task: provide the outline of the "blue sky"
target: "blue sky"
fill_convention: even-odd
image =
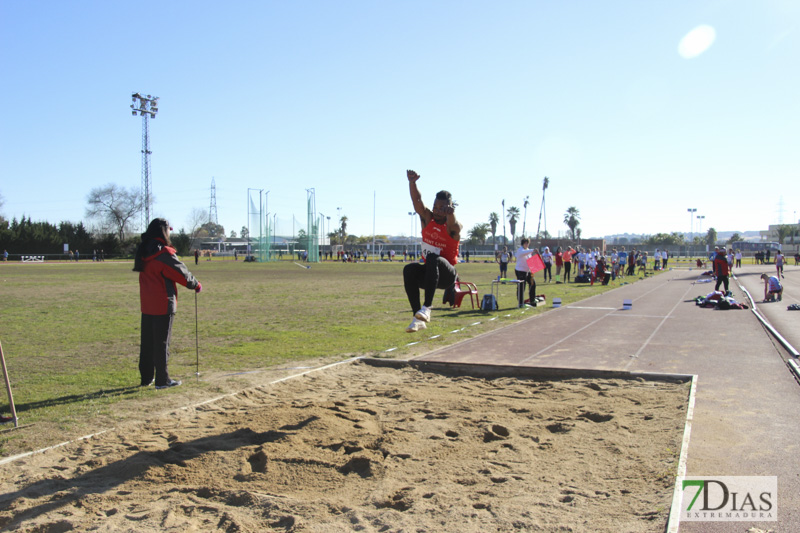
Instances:
[[[421,2],[203,2],[128,3],[0,0],[0,94],[5,105],[0,127],[0,190],[5,218],[25,216],[53,222],[83,220],[89,190],[109,183],[138,188],[141,183],[141,118],[130,116],[131,92],[159,96],[159,115],[150,123],[154,213],[168,218],[176,228],[186,226],[192,208],[209,209],[211,179],[215,179],[219,222],[230,232],[247,224],[247,188],[269,190],[268,209],[282,234],[306,224],[306,189],[315,188],[317,211],[333,219],[347,215],[350,234],[377,234],[408,234],[413,230],[405,169],[413,168],[423,176],[418,185],[428,203],[440,188],[452,191],[465,230],[488,219],[490,213],[531,200],[524,221],[530,234],[538,222],[543,176],[549,176],[544,218],[549,233],[565,232],[564,213],[571,205],[580,209],[583,237],[622,233],[754,230],[797,220],[800,119],[800,3],[791,0],[543,2]],[[715,40],[694,58],[679,54],[680,40],[701,24],[713,28]],[[687,207],[706,219],[691,221]]]

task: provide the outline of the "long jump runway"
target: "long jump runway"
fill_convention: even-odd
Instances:
[[[697,374],[697,394],[688,453],[687,475],[708,476],[778,476],[778,522],[751,523],[765,530],[800,531],[800,388],[785,363],[786,353],[749,309],[722,311],[697,307],[693,298],[713,291],[714,283],[701,283],[700,270],[676,269],[522,321],[515,324],[421,356],[416,359],[430,361],[687,374]],[[681,522],[681,531],[732,531],[730,522]],[[730,287],[737,301],[747,302],[746,297],[733,280]],[[632,309],[623,310],[623,300],[632,299]],[[548,285],[538,285],[537,292],[547,294]],[[789,303],[785,292],[783,310]]]

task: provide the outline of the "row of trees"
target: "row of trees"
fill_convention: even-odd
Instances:
[[[497,230],[500,218],[496,212],[492,212],[489,216],[488,223],[479,223],[473,226],[467,233],[467,243],[472,244],[487,244],[489,234],[491,234],[491,243],[497,243]],[[576,207],[572,206],[567,209],[564,216],[564,224],[569,228],[569,235],[573,240],[580,239],[581,235],[580,222],[580,212]],[[511,206],[506,211],[506,216],[508,220],[511,237],[510,243],[516,243],[516,228],[520,213],[519,208]],[[533,237],[536,239],[545,239],[552,237],[546,229],[542,230],[540,225],[536,233]],[[523,234],[520,238],[524,237],[525,229],[523,224]],[[526,197],[525,202],[526,208],[528,201]]]

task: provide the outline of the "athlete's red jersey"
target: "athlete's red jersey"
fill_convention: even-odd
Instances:
[[[436,253],[448,261],[451,265],[456,266],[459,249],[459,242],[452,238],[449,234],[446,224],[438,224],[431,218],[430,222],[422,231],[422,249],[423,259],[429,253]]]

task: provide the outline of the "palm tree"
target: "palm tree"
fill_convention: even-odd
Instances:
[[[705,240],[707,245],[711,246],[715,246],[717,239],[717,231],[712,227],[708,229]]]
[[[494,244],[496,244],[496,233],[497,227],[499,220],[499,215],[495,212],[491,212],[489,219],[489,223]]]
[[[477,223],[468,233],[468,238],[476,244],[485,244],[486,238],[489,231],[489,224],[483,223]]]
[[[523,203],[524,212],[523,221],[523,228],[522,237],[524,237],[526,232],[526,230],[527,208],[530,202],[529,201],[529,196],[526,196]]]
[[[509,221],[509,226],[510,232],[512,236],[512,245],[515,241],[515,235],[516,223],[518,219],[520,214],[520,210],[516,207],[513,206],[508,208],[507,214]]]
[[[790,225],[781,225],[776,228],[778,241],[783,246],[786,237],[793,236],[793,232],[794,228]]]
[[[542,201],[540,209],[539,224],[537,228],[537,235],[539,234],[541,227],[542,216],[545,212],[545,233],[547,232],[546,227],[545,199],[545,192],[549,185],[549,178],[545,175],[543,182],[542,197]]]
[[[580,215],[579,211],[576,207],[572,206],[567,209],[567,210],[564,216],[564,222],[569,228],[571,233],[571,237],[574,241],[577,237],[576,230],[580,223]]]
[[[340,219],[340,231],[342,242],[343,243],[347,242],[346,241],[346,230],[348,218],[346,216],[342,216]]]

